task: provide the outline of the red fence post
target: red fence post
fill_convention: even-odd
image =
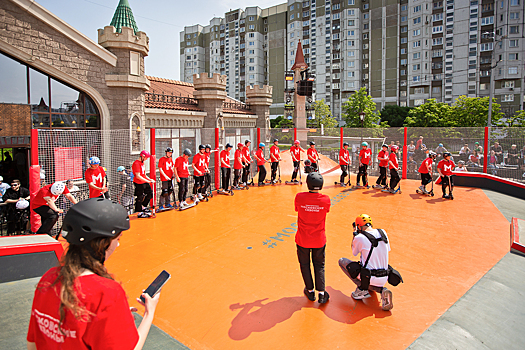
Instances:
[[[258,149],[259,145],[261,141],[260,134],[260,128],[257,128],[257,143],[255,148]]]
[[[152,179],[156,180],[156,160],[155,133],[155,128],[151,128],[153,129],[150,129],[150,155],[151,153],[150,162],[150,172],[149,177]],[[153,197],[150,202],[150,206],[155,209],[156,203],[156,181],[152,185]]]
[[[218,152],[215,152],[215,188],[218,189],[220,188],[220,165],[218,147],[219,149],[219,128],[215,128],[215,148]]]
[[[294,128],[294,143],[297,139],[297,128]]]
[[[489,128],[487,127],[485,127],[484,138],[484,149],[483,160],[484,158],[483,165],[483,173],[487,173],[488,155],[488,144],[489,132]]]
[[[343,149],[343,127],[341,127],[340,130],[340,149]]]
[[[40,169],[38,155],[38,129],[32,129],[31,132],[30,144],[31,146],[30,154],[31,158],[30,163],[29,180],[30,200],[32,203],[36,195],[40,189]],[[30,210],[30,216],[31,232],[37,232],[41,225],[41,220],[39,215],[34,212],[35,211]]]
[[[404,127],[404,135],[403,154],[403,158],[402,175],[402,179],[407,179],[407,163],[408,159],[407,152],[407,127]]]

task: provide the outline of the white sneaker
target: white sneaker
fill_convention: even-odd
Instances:
[[[184,202],[180,203],[180,206],[183,207],[188,205],[186,201],[182,201]]]
[[[198,199],[200,200],[204,199],[204,198],[200,192],[197,196]]]
[[[426,190],[424,186],[420,186],[419,189],[420,191],[424,193],[425,191],[426,193]]]
[[[368,290],[362,290],[357,287],[355,291],[351,294],[354,299],[358,300],[365,299],[371,297]]]
[[[393,307],[392,296],[392,292],[388,289],[385,287],[384,287],[381,294],[381,298],[382,310],[387,311],[391,310]]]

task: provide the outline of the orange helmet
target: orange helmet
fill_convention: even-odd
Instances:
[[[360,227],[365,225],[372,226],[372,220],[370,216],[366,214],[360,214],[355,220],[355,224]]]

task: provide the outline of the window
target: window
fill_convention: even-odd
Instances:
[[[417,5],[419,6],[416,6],[413,8],[413,12],[416,13],[421,11],[421,5]]]
[[[355,86],[355,82],[348,82],[347,85],[348,88],[354,88]]]
[[[519,17],[519,12],[511,12],[510,15],[510,19],[513,20],[517,20],[521,17]]]
[[[364,43],[363,45],[363,49],[365,50],[369,49],[369,44],[368,43]]]
[[[418,75],[414,76],[413,77],[413,82],[419,82],[421,81],[421,77]]]
[[[347,36],[354,36],[355,35],[355,31],[354,30],[350,30],[347,32]]]
[[[442,37],[440,38],[436,38],[432,39],[432,45],[442,45],[443,43],[443,39]]]
[[[354,16],[355,14],[355,10],[353,9],[351,9],[347,11],[347,15],[350,16]]]
[[[292,33],[294,32],[290,33],[290,38],[294,38],[294,33]]]
[[[310,12],[308,11],[304,11],[303,13],[303,17],[308,17],[310,14]]]
[[[355,55],[355,51],[351,50],[353,51],[348,51],[348,57],[354,57]]]
[[[408,38],[406,37],[401,37],[400,42],[402,44],[406,44],[408,42]]]
[[[293,11],[294,9],[294,5],[291,5],[290,7],[290,11]]]
[[[401,11],[407,11],[407,5],[401,5]]]
[[[407,16],[401,16],[401,22],[407,22]]]
[[[351,47],[355,46],[355,42],[354,40],[350,40],[349,42],[348,40],[348,46]],[[351,51],[352,53],[354,52],[352,51]],[[350,52],[349,53],[350,55]]]
[[[309,26],[309,20],[305,20],[307,21],[303,21],[303,28],[305,26]]]
[[[254,21],[254,16],[249,16],[248,19],[248,21]]]
[[[294,14],[291,14],[290,16],[290,20],[293,20],[294,18]]]
[[[419,59],[420,57],[420,52],[415,52],[417,53],[413,53],[413,59]]]
[[[425,88],[414,88],[414,93],[417,94],[421,94],[425,92],[424,89]]]
[[[348,5],[355,5],[355,0],[348,0]]]
[[[349,67],[347,68],[351,68],[355,67],[355,62],[353,61],[348,61],[347,66]]]
[[[519,26],[510,26],[509,31],[510,34],[518,34],[519,32]]]
[[[486,83],[480,83],[479,88],[479,90],[487,90],[488,88],[488,84]]]
[[[493,43],[491,42],[487,43],[484,43],[480,44],[480,50],[481,52],[486,51],[492,51],[493,49]]]
[[[335,20],[340,19],[340,13],[334,13],[332,16],[332,20]]]
[[[419,106],[424,104],[424,99],[418,99],[414,100],[414,106]]]
[[[443,20],[443,13],[437,13],[439,14],[434,14],[432,18],[434,22],[435,21],[439,21]]]
[[[432,88],[432,93],[435,94],[440,94],[441,92],[441,87],[437,86],[433,87]]]
[[[363,26],[364,31],[365,30],[369,29],[369,23],[364,23]]]
[[[363,39],[368,39],[368,33],[364,33],[363,35]]]
[[[401,54],[406,54],[407,49],[405,48],[401,48],[400,53]]]
[[[514,95],[512,94],[507,94],[503,95],[502,103],[503,102],[513,102],[514,100]]]
[[[336,10],[340,9],[340,4],[336,4],[332,5],[332,10]]]
[[[419,47],[421,46],[421,42],[419,39],[418,41],[415,41],[413,42],[413,46],[414,48]]]
[[[407,91],[400,91],[400,97],[406,97],[407,95]]]
[[[255,25],[249,25],[249,30],[254,30],[255,29]],[[242,30],[244,28],[241,28],[241,32]]]
[[[504,84],[504,88],[514,88],[515,86],[515,82],[513,81],[505,81]]]
[[[482,25],[487,25],[494,24],[494,17],[492,16],[488,17],[482,17],[481,20],[481,25],[484,26]]]
[[[408,31],[408,27],[406,26],[402,26],[400,31],[402,32],[400,33],[406,33]]]
[[[254,54],[254,50],[249,50],[249,54]]]
[[[248,70],[250,71],[254,71],[255,69],[255,67],[251,66],[250,66]]]
[[[509,47],[518,47],[518,41],[517,39],[515,40],[509,40]]]
[[[432,28],[432,32],[433,34],[438,33],[442,33],[443,31],[443,26],[435,26]]]
[[[401,59],[400,62],[401,65],[407,65],[408,60],[406,59]]]
[[[348,22],[348,26],[354,26],[355,21],[353,20],[349,20]]]
[[[402,69],[401,71],[400,69],[400,75],[402,76],[406,75],[406,70]]]
[[[413,71],[416,71],[420,70],[421,66],[420,64],[416,64],[414,65],[413,66]]]
[[[509,67],[508,70],[508,74],[518,74],[518,67]]]
[[[364,21],[365,20],[369,19],[369,13],[364,13],[363,16]]]
[[[355,72],[351,71],[352,72],[347,72],[347,76],[350,77],[355,77]]]
[[[413,31],[413,36],[419,36],[421,34],[421,30],[419,29]]]
[[[417,24],[421,23],[421,17],[417,17],[413,19],[413,24]]]
[[[518,6],[520,4],[520,0],[510,0],[510,6]]]

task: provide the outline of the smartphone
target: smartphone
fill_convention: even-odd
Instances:
[[[169,280],[171,276],[167,271],[163,270],[156,278],[148,287],[145,291],[149,296],[153,297],[158,293],[165,283]],[[141,294],[140,299],[143,303],[145,303],[145,299]]]

